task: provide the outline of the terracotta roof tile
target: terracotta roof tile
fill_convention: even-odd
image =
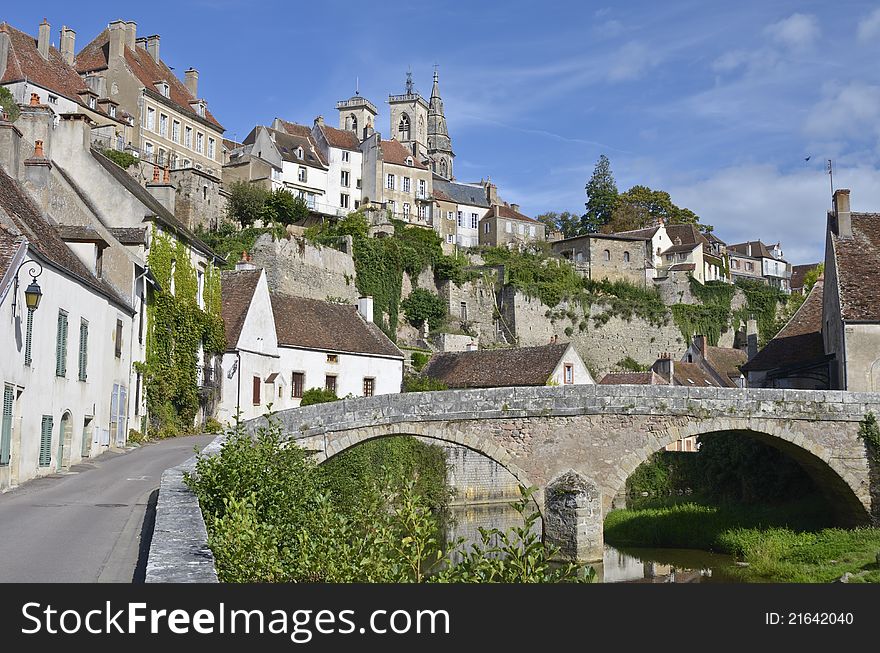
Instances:
[[[3,22],[10,41],[6,71],[0,71],[0,85],[25,80],[63,96],[82,105],[78,92],[89,90],[75,69],[65,63],[60,52],[50,45],[48,61],[41,56],[37,48],[37,38],[20,31]]]
[[[497,215],[502,218],[522,221],[541,224],[540,222],[517,211],[508,206],[500,205],[492,206],[484,217],[492,217],[496,215],[496,209],[497,211]]]
[[[355,151],[359,151],[359,142],[357,136],[352,132],[338,129],[322,124],[321,128],[328,143],[333,147]]]
[[[282,119],[278,119],[283,131],[291,135],[307,138],[311,137],[311,129],[307,126],[296,123],[289,122]]]
[[[383,158],[386,163],[395,164],[407,167],[406,161],[409,157],[412,161],[412,166],[407,166],[419,169],[424,170],[428,169],[418,158],[413,156],[411,151],[393,138],[392,140],[381,140],[381,147]]]
[[[665,385],[667,382],[655,372],[651,371],[645,372],[614,372],[606,374],[598,384],[605,385]]]
[[[695,263],[681,263],[673,265],[668,268],[669,271],[695,271]]]
[[[877,281],[877,275],[880,268],[880,213],[851,213],[853,238],[842,239],[832,233],[835,254],[840,297],[842,320],[849,321],[880,322],[880,285]]]
[[[9,228],[0,223],[0,279],[2,279],[6,273],[19,248],[25,239],[19,233],[15,233]]]
[[[678,386],[695,387],[719,387],[719,383],[706,371],[697,363],[691,363],[676,361],[673,369],[674,385]]]
[[[227,345],[226,351],[231,351],[236,348],[254,293],[262,273],[262,269],[250,270],[223,271],[221,277],[221,292],[222,300],[221,315],[225,325]]]
[[[823,294],[824,280],[820,279],[813,287],[803,304],[778,334],[748,362],[741,368],[745,371],[760,371],[769,370],[823,360],[825,356],[823,338],[821,333],[823,318]]]
[[[790,281],[790,286],[792,291],[801,290],[804,285],[804,279],[806,274],[818,267],[819,263],[814,264],[796,265],[792,266],[792,275]]]
[[[708,240],[701,234],[696,226],[692,224],[678,224],[674,225],[666,225],[666,232],[674,244],[678,238],[681,240],[681,244],[685,245],[708,244]]]
[[[440,353],[433,356],[422,371],[424,375],[440,380],[451,388],[478,388],[520,386],[541,386],[545,385],[568,348],[570,343],[562,343],[540,346],[509,349],[496,349]]]
[[[349,305],[337,304],[319,300],[276,294],[272,293],[271,299],[279,346],[286,346],[329,351],[376,355],[403,359],[403,354],[376,324],[366,322],[359,314],[356,307]]]

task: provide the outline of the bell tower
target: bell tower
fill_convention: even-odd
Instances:
[[[428,157],[427,137],[429,104],[415,89],[412,78],[412,73],[408,71],[405,88],[405,93],[400,95],[390,95],[388,101],[390,108],[390,136],[412,151],[419,160],[424,160]]]
[[[358,89],[350,99],[337,102],[336,107],[339,113],[339,129],[354,132],[359,141],[363,141],[373,133],[375,126],[375,119],[378,113],[377,107],[367,99],[359,95]]]
[[[454,157],[444,112],[443,104],[439,91],[438,73],[435,65],[432,91],[429,105],[428,118],[427,151],[432,163],[432,168],[435,173],[447,179],[453,179],[453,165]]]

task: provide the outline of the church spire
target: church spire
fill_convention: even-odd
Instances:
[[[443,102],[440,96],[439,87],[439,77],[436,65],[433,77],[433,86],[429,105],[428,120],[428,154],[432,158],[434,171],[446,178],[452,178],[452,165],[454,157],[448,132],[444,111]]]

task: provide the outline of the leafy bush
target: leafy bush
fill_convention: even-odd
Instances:
[[[435,260],[433,268],[436,280],[440,283],[448,281],[460,286],[469,281],[474,279],[478,276],[478,272],[465,270],[469,263],[467,257],[456,253],[453,255],[441,255]]]
[[[0,87],[0,109],[4,110],[8,115],[8,121],[14,123],[18,118],[20,114],[20,110],[12,92],[7,87]]]
[[[432,377],[421,375],[408,375],[404,377],[403,388],[403,392],[415,392],[438,391],[449,390],[448,386],[441,381]]]
[[[244,228],[250,227],[257,221],[271,222],[273,217],[270,209],[267,204],[271,194],[268,190],[257,185],[242,181],[236,181],[229,186],[229,195],[226,208],[226,218],[232,221],[237,222]]]
[[[300,403],[300,407],[305,407],[311,405],[336,401],[339,399],[335,392],[324,388],[312,388],[304,391]]]
[[[236,264],[240,259],[243,252],[252,252],[257,239],[264,234],[271,234],[276,240],[283,237],[283,230],[272,227],[239,229],[237,225],[228,221],[224,221],[215,229],[206,229],[200,225],[196,227],[196,235],[215,252],[223,257],[226,261],[226,269],[234,269]]]
[[[431,357],[431,353],[419,352],[413,352],[411,355],[411,361],[413,368],[417,371],[421,371],[423,367],[427,364]]]
[[[302,197],[293,195],[290,191],[279,187],[266,197],[265,215],[271,222],[283,225],[289,225],[304,221],[311,214],[306,202]]]
[[[128,152],[121,151],[110,149],[102,150],[102,154],[122,168],[127,169],[138,162],[138,158]]]
[[[638,372],[644,372],[650,370],[651,366],[641,364],[630,356],[627,356],[616,363],[616,368],[621,371]]]
[[[446,303],[436,294],[423,288],[415,288],[407,298],[401,302],[401,306],[407,319],[414,327],[422,328],[426,321],[430,329],[436,329],[444,322],[447,316]]]

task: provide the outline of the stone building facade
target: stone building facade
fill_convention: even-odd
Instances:
[[[592,234],[554,241],[552,245],[553,253],[570,261],[577,271],[592,280],[625,281],[639,287],[645,287],[649,273],[647,251],[650,241],[622,236],[599,234]]]

